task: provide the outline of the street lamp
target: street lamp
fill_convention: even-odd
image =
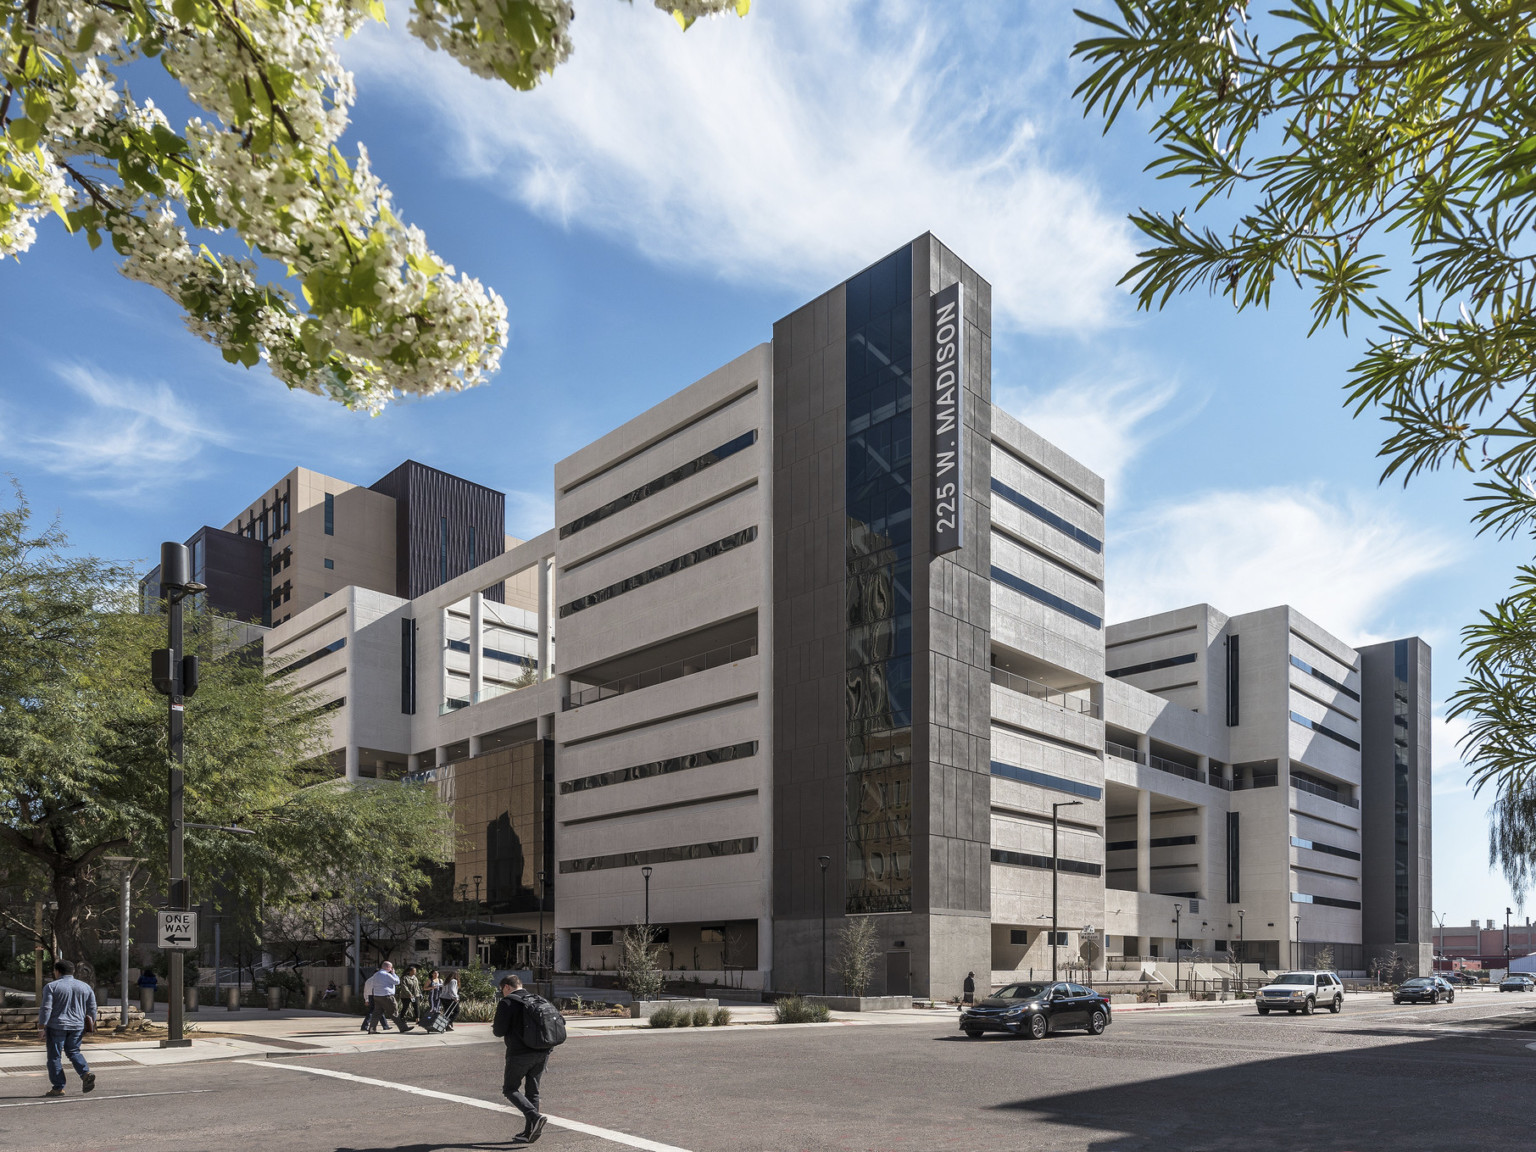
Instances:
[[[155,688],[169,698],[168,731],[170,759],[169,772],[169,910],[190,912],[190,899],[184,869],[184,770],[183,726],[185,700],[196,692],[198,680],[198,658],[183,652],[183,598],[205,591],[207,587],[193,580],[189,548],[178,542],[164,542],[161,547],[160,583],[167,602],[168,647],[151,652],[151,677]],[[190,1040],[184,1038],[184,956],[179,949],[171,952],[167,1039],[160,1042],[162,1047],[190,1047]]]
[[[826,881],[827,873],[830,862],[830,856],[820,855],[817,859],[821,875],[821,932],[822,970],[821,975],[822,995],[826,996],[827,968],[826,945]]]
[[[1175,989],[1176,993],[1179,989],[1181,969],[1180,969],[1181,951],[1180,947],[1181,921],[1182,904],[1175,902],[1175,958],[1176,964]]]
[[[1294,917],[1295,925],[1295,933],[1294,964],[1296,967],[1300,967],[1300,955],[1301,933],[1300,921],[1301,917],[1299,913]]]
[[[1506,906],[1506,922],[1504,934],[1505,972],[1506,978],[1509,974],[1510,964],[1510,918],[1513,910]]]
[[[1052,980],[1054,984],[1058,977],[1057,951],[1059,911],[1059,829],[1058,813],[1061,807],[1082,805],[1080,800],[1067,802],[1053,802],[1052,807],[1052,931],[1051,940]]]
[[[544,969],[543,956],[544,941],[543,920],[545,893],[547,876],[545,871],[541,870],[536,873],[540,888],[539,895],[539,919],[538,938],[535,963],[540,971]],[[535,974],[535,980],[539,976]]]
[[[1444,955],[1444,931],[1445,914],[1437,913],[1432,911],[1432,916],[1438,919],[1439,937],[1435,960],[1432,967],[1438,971],[1440,962],[1444,960],[1447,971],[1451,967],[1448,959]]]
[[[649,931],[650,925],[649,900],[649,894],[650,880],[653,870],[651,866],[647,865],[641,869],[645,887],[645,901],[644,905],[645,911],[645,926]]]

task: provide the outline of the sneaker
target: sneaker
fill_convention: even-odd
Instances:
[[[531,1144],[539,1139],[547,1122],[547,1117],[540,1115],[533,1120],[529,1129],[524,1139],[526,1143]]]
[[[63,1087],[51,1087],[48,1091],[44,1093],[44,1097],[61,1097],[66,1093]]]
[[[82,1092],[89,1093],[94,1089],[96,1082],[96,1075],[92,1072],[87,1072],[82,1078]]]

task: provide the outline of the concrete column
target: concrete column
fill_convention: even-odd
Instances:
[[[773,918],[771,914],[758,917],[758,934],[757,967],[762,975],[764,989],[772,988],[773,938]],[[819,952],[817,962],[819,966]]]
[[[482,746],[482,739],[480,735],[476,734],[471,734],[468,739],[469,751],[469,756],[474,757],[481,754]]]
[[[434,753],[435,757],[435,766],[440,768],[448,763],[448,751],[447,746],[437,746]]]
[[[542,714],[536,718],[536,739],[550,739],[553,735],[554,719],[553,714]]]
[[[1151,823],[1151,792],[1144,790],[1137,790],[1136,839],[1137,880],[1136,885],[1138,892],[1150,893],[1151,871],[1150,855]]]
[[[477,591],[470,596],[470,661],[469,665],[470,685],[470,704],[479,702],[483,688],[483,594]],[[472,746],[471,754],[475,754]]]
[[[1139,762],[1145,765],[1149,765],[1150,747],[1150,736],[1143,734],[1137,736],[1137,750]]]
[[[356,782],[360,776],[360,751],[356,744],[349,742],[345,751],[345,777],[348,782]]]
[[[421,771],[421,754],[408,754],[407,761],[407,772],[413,774]]]
[[[538,560],[538,605],[537,678],[541,681],[548,679],[551,673],[551,609],[553,557],[545,557]]]

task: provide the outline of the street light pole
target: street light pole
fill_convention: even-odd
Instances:
[[[1510,964],[1510,918],[1512,914],[1512,910],[1506,907],[1506,923],[1504,933],[1504,946],[1505,970],[1506,978],[1509,974]]]
[[[644,881],[645,893],[644,907],[645,911],[644,918],[645,926],[648,931],[650,927],[649,896],[650,879],[653,871],[652,866],[646,865],[641,870]]]
[[[1078,806],[1083,802],[1077,801],[1053,802],[1052,807],[1052,918],[1051,941],[1052,978],[1053,984],[1058,978],[1058,962],[1057,943],[1059,936],[1059,809],[1066,806]]]
[[[826,855],[819,855],[817,859],[821,875],[821,979],[822,995],[826,996],[827,974],[826,933],[826,882],[827,872],[830,862],[830,857]]]
[[[539,924],[535,963],[538,969],[542,971],[544,966],[543,961],[544,936],[543,927],[543,920],[546,878],[546,873],[542,869],[536,874],[540,888],[539,899]],[[535,972],[536,981],[539,977]]]
[[[1181,933],[1181,915],[1182,907],[1180,903],[1175,903],[1175,959],[1176,963],[1175,992],[1179,990],[1181,971],[1180,965],[1181,957],[1180,941]]]
[[[190,899],[184,869],[184,755],[183,726],[185,701],[197,688],[197,658],[183,653],[183,599],[206,589],[194,580],[187,545],[167,541],[161,545],[161,587],[167,602],[168,648],[152,652],[151,675],[155,688],[169,698],[168,723],[169,763],[169,910],[190,912]],[[191,1044],[184,1036],[184,955],[178,948],[170,953],[168,1020],[168,1038],[160,1042],[162,1047],[183,1047]]]
[[[1244,926],[1244,917],[1245,913],[1243,909],[1239,909],[1239,975],[1244,991],[1246,987],[1246,975],[1243,966],[1246,960]]]
[[[1300,946],[1301,940],[1300,915],[1299,913],[1294,917],[1295,925],[1294,966],[1300,968]]]

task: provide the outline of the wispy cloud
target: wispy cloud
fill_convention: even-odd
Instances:
[[[62,407],[68,415],[37,409],[10,421],[9,453],[47,471],[74,478],[101,495],[129,497],[197,472],[204,450],[237,447],[238,438],[179,395],[164,381],[144,381],[114,373],[80,362],[63,362],[52,365],[54,376],[74,394],[74,402]]]
[[[395,89],[401,100],[429,100],[445,124],[459,168],[548,220],[611,237],[656,261],[734,280],[818,291],[923,231],[933,231],[995,284],[995,323],[1030,331],[1081,330],[1115,322],[1121,297],[1114,283],[1132,260],[1125,220],[1102,205],[1090,181],[1055,164],[1039,130],[1059,110],[1060,92],[1042,82],[1027,55],[1035,42],[1025,28],[1007,33],[949,19],[947,6],[786,0],[754,9],[749,19],[701,22],[685,35],[645,4],[592,3],[579,8],[573,58],[537,91],[525,95],[470,75],[446,57],[426,51],[402,30],[371,30],[354,41],[347,60],[375,87]],[[998,44],[1020,46],[1013,59],[997,60]]]
[[[506,492],[506,518],[509,534],[525,540],[549,530],[554,524],[554,504],[551,493],[512,489]]]
[[[1156,421],[1179,391],[1175,381],[1150,377],[1143,366],[1117,364],[1080,372],[1065,382],[1041,390],[1003,382],[994,385],[994,401],[1021,421],[1104,478],[1108,503],[1113,504],[1127,470],[1150,442],[1167,429],[1169,421]],[[1187,420],[1199,407],[1188,405],[1181,416]]]
[[[1381,498],[1354,493],[1332,494],[1320,488],[1277,487],[1248,491],[1217,491],[1156,506],[1119,526],[1107,556],[1110,619],[1128,619],[1190,603],[1208,602],[1231,615],[1289,603],[1348,642],[1369,638],[1372,624],[1405,585],[1452,562],[1455,542],[1444,533],[1411,525],[1391,511]]]

